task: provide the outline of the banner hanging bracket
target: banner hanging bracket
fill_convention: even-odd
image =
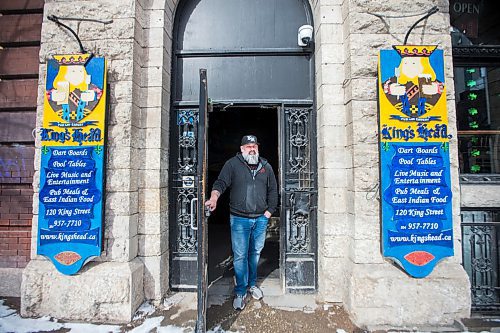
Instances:
[[[434,6],[422,17],[413,24],[408,31],[405,36],[404,43],[403,45],[406,45],[407,43],[408,38],[412,30],[422,21],[426,19],[439,11],[439,8],[436,6]]]
[[[100,20],[94,19],[78,18],[60,17],[53,15],[48,15],[47,18],[48,19],[53,22],[62,27],[70,31],[76,39],[79,45],[80,49],[80,53],[84,54],[87,53],[77,33],[71,28],[65,24],[61,22],[61,20],[74,21],[88,21],[106,24],[112,23],[114,21],[112,20]]]

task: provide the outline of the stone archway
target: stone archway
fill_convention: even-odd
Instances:
[[[197,96],[197,72],[200,67],[207,68],[209,95],[212,101],[214,112],[222,105],[268,107],[279,109],[280,126],[284,129],[280,135],[279,148],[282,152],[280,169],[287,171],[282,177],[283,199],[281,217],[282,233],[281,258],[282,280],[286,290],[315,291],[317,287],[316,226],[316,216],[315,203],[317,199],[316,160],[314,97],[314,51],[311,45],[305,48],[297,45],[297,32],[299,27],[306,24],[312,25],[312,15],[307,1],[237,1],[228,6],[226,2],[218,0],[193,0],[181,2],[177,10],[174,28],[170,125],[170,215],[170,287],[183,290],[196,288],[196,263],[195,258],[197,246],[195,233],[191,231],[190,221],[192,214],[189,203],[194,197],[197,189],[186,190],[179,187],[181,176],[194,173],[196,162],[196,143],[192,134],[196,132]],[[194,120],[188,124],[180,120],[189,118]],[[299,167],[291,165],[300,160]]]

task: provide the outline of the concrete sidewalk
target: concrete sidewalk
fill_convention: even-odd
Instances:
[[[338,304],[316,304],[315,295],[304,295],[282,294],[278,279],[266,279],[260,282],[265,296],[263,300],[257,301],[250,297],[246,308],[242,311],[235,311],[232,307],[232,293],[233,285],[232,278],[225,277],[218,280],[209,287],[207,318],[207,329],[211,332],[270,333],[310,333],[321,333],[325,332],[346,333],[374,332],[378,333],[393,332],[500,332],[500,317],[477,317],[461,321],[450,327],[409,327],[393,329],[385,327],[374,327],[364,330],[355,326],[344,309]],[[131,322],[125,325],[115,325],[80,323],[68,323],[51,318],[31,319],[24,319],[19,316],[19,298],[0,299],[0,332],[14,332],[18,333],[31,332],[124,332],[140,333],[145,332],[170,333],[185,333],[194,331],[197,314],[197,301],[195,293],[179,293],[170,294],[161,305],[156,306],[146,303],[139,309]]]

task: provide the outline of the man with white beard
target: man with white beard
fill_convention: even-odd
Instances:
[[[226,189],[230,188],[230,215],[231,237],[236,284],[234,289],[235,295],[233,307],[238,310],[243,310],[246,304],[246,296],[248,291],[254,299],[262,299],[264,292],[256,285],[257,279],[257,267],[261,252],[264,246],[268,221],[276,209],[278,201],[277,185],[274,172],[270,164],[263,158],[259,156],[259,144],[255,135],[245,135],[241,141],[240,152],[226,162],[213,186],[210,199],[204,203],[212,211],[216,209],[218,199]]]

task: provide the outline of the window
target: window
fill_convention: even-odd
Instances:
[[[453,51],[455,94],[457,117],[459,156],[459,165],[461,176],[461,180],[466,182],[489,181],[500,182],[500,35],[497,24],[500,20],[500,2],[489,0],[450,0],[450,16]]]
[[[500,44],[500,35],[498,31],[498,23],[500,19],[500,3],[496,0],[450,0],[450,18],[452,29],[453,46],[483,45],[496,45]]]
[[[463,259],[463,266],[470,278],[471,286],[472,310],[484,312],[494,312],[498,313],[500,309],[500,291],[499,268],[500,258],[499,254],[500,228],[500,209],[492,209],[485,210],[472,210],[462,209],[461,216]]]
[[[454,68],[455,86],[455,99],[456,103],[459,149],[459,165],[461,174],[500,174],[500,66],[487,67],[470,65],[472,66],[462,66]]]

